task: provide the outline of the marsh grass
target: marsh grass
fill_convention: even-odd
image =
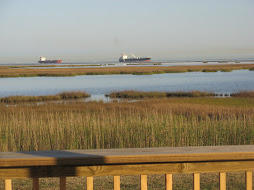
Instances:
[[[136,91],[126,90],[128,91],[115,92],[109,93],[111,94],[106,94],[107,97],[114,98],[135,98],[133,99],[138,98],[160,98],[167,97],[165,92],[146,92]]]
[[[5,103],[12,103],[29,102],[33,102],[46,101],[53,100],[70,99],[76,99],[81,98],[90,97],[90,95],[83,91],[78,91],[74,92],[63,92],[55,95],[37,96],[12,96],[1,98],[0,97],[0,102]]]
[[[207,97],[216,96],[216,94],[215,93],[207,92],[196,91],[193,91],[189,92],[167,92],[166,95],[168,97]]]
[[[123,74],[146,73],[156,74],[169,73],[177,73],[188,72],[193,71],[216,72],[220,70],[231,70],[248,69],[253,70],[253,64],[229,64],[227,65],[216,65],[182,66],[155,66],[157,65],[151,66],[136,66],[130,67],[132,66],[126,67],[108,67],[86,68],[77,68],[73,67],[59,68],[46,69],[42,67],[39,67],[35,69],[31,69],[26,67],[13,68],[4,66],[0,66],[0,77],[41,77],[52,76],[50,77],[66,76],[89,75],[98,75],[119,74]]]
[[[168,99],[151,99],[138,102],[124,102],[120,103],[116,102],[109,103],[93,102],[70,103],[64,104],[23,105],[8,106],[0,105],[0,151],[64,150],[85,149],[91,149],[149,147],[168,147],[191,146],[225,145],[242,144],[254,144],[254,103],[253,98],[247,98],[243,100],[236,98],[227,99],[209,98],[172,98]]]
[[[165,73],[181,73],[188,72],[188,70],[165,70]]]
[[[218,61],[218,63],[228,63],[228,61]]]
[[[131,74],[136,75],[152,75],[156,73],[151,72],[147,73],[149,72],[135,72]]]
[[[216,72],[220,70],[215,69],[205,69],[201,71],[204,72]]]
[[[205,92],[196,91],[186,92],[150,92],[134,91],[129,90],[125,91],[117,92],[112,92],[112,93],[105,95],[111,98],[135,98],[157,98],[178,97],[201,97],[216,96],[216,94],[215,93]]]
[[[188,69],[188,72],[200,72],[201,70]]]
[[[231,94],[232,97],[245,98],[254,98],[254,91],[242,91],[240,92]]]

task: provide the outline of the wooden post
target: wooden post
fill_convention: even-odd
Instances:
[[[93,190],[93,177],[87,177],[87,190]]]
[[[141,175],[141,190],[147,190],[147,175]]]
[[[66,190],[66,177],[60,177],[60,190]]]
[[[193,176],[193,189],[196,190],[200,190],[200,173],[194,173]]]
[[[120,176],[114,176],[114,190],[120,190]]]
[[[220,176],[220,190],[226,190],[226,173],[221,173],[219,174]]]
[[[166,174],[165,177],[165,189],[168,190],[173,190],[173,189],[172,180],[173,182],[172,178],[172,174]]]
[[[33,190],[39,190],[39,178],[33,178]]]
[[[5,182],[5,190],[12,190],[12,183],[11,179],[6,179]]]
[[[252,172],[248,172],[248,170],[245,174],[246,182],[246,190],[252,190]]]

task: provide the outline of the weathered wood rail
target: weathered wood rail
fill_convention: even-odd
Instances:
[[[200,173],[220,172],[220,190],[226,190],[226,172],[246,172],[246,190],[252,190],[252,172],[254,169],[254,145],[245,145],[243,146],[221,146],[199,147],[160,148],[144,148],[122,149],[89,150],[61,151],[8,152],[0,152],[0,179],[5,179],[5,189],[8,190],[12,189],[11,179],[16,178],[33,178],[33,190],[39,189],[39,178],[48,177],[60,177],[60,190],[66,189],[66,177],[71,176],[87,176],[87,190],[93,190],[93,176],[114,176],[114,190],[120,190],[120,175],[140,175],[141,190],[147,190],[147,175],[152,174],[165,174],[165,189],[168,190],[172,189],[172,174],[181,173],[193,173],[193,189],[197,190],[200,189]]]

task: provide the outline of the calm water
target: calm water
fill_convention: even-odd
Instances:
[[[199,72],[175,73],[151,75],[94,75],[86,76],[64,77],[44,77],[10,78],[0,78],[0,97],[19,95],[44,95],[55,94],[64,91],[84,90],[88,93],[92,95],[92,99],[103,99],[104,94],[114,91],[129,90],[154,91],[191,91],[193,90],[206,91],[218,93],[229,94],[235,92],[246,90],[254,90],[254,72],[246,70],[236,70],[238,71],[209,73]]]

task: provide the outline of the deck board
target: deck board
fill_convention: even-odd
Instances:
[[[126,164],[139,163],[147,164],[152,163],[164,163],[187,162],[219,161],[235,161],[254,160],[254,145],[233,145],[231,146],[218,146],[196,147],[180,147],[158,148],[144,148],[110,149],[84,150],[74,150],[52,151],[41,151],[19,152],[0,152],[0,168],[8,167],[29,166],[42,166],[81,165],[83,166],[98,165]]]

